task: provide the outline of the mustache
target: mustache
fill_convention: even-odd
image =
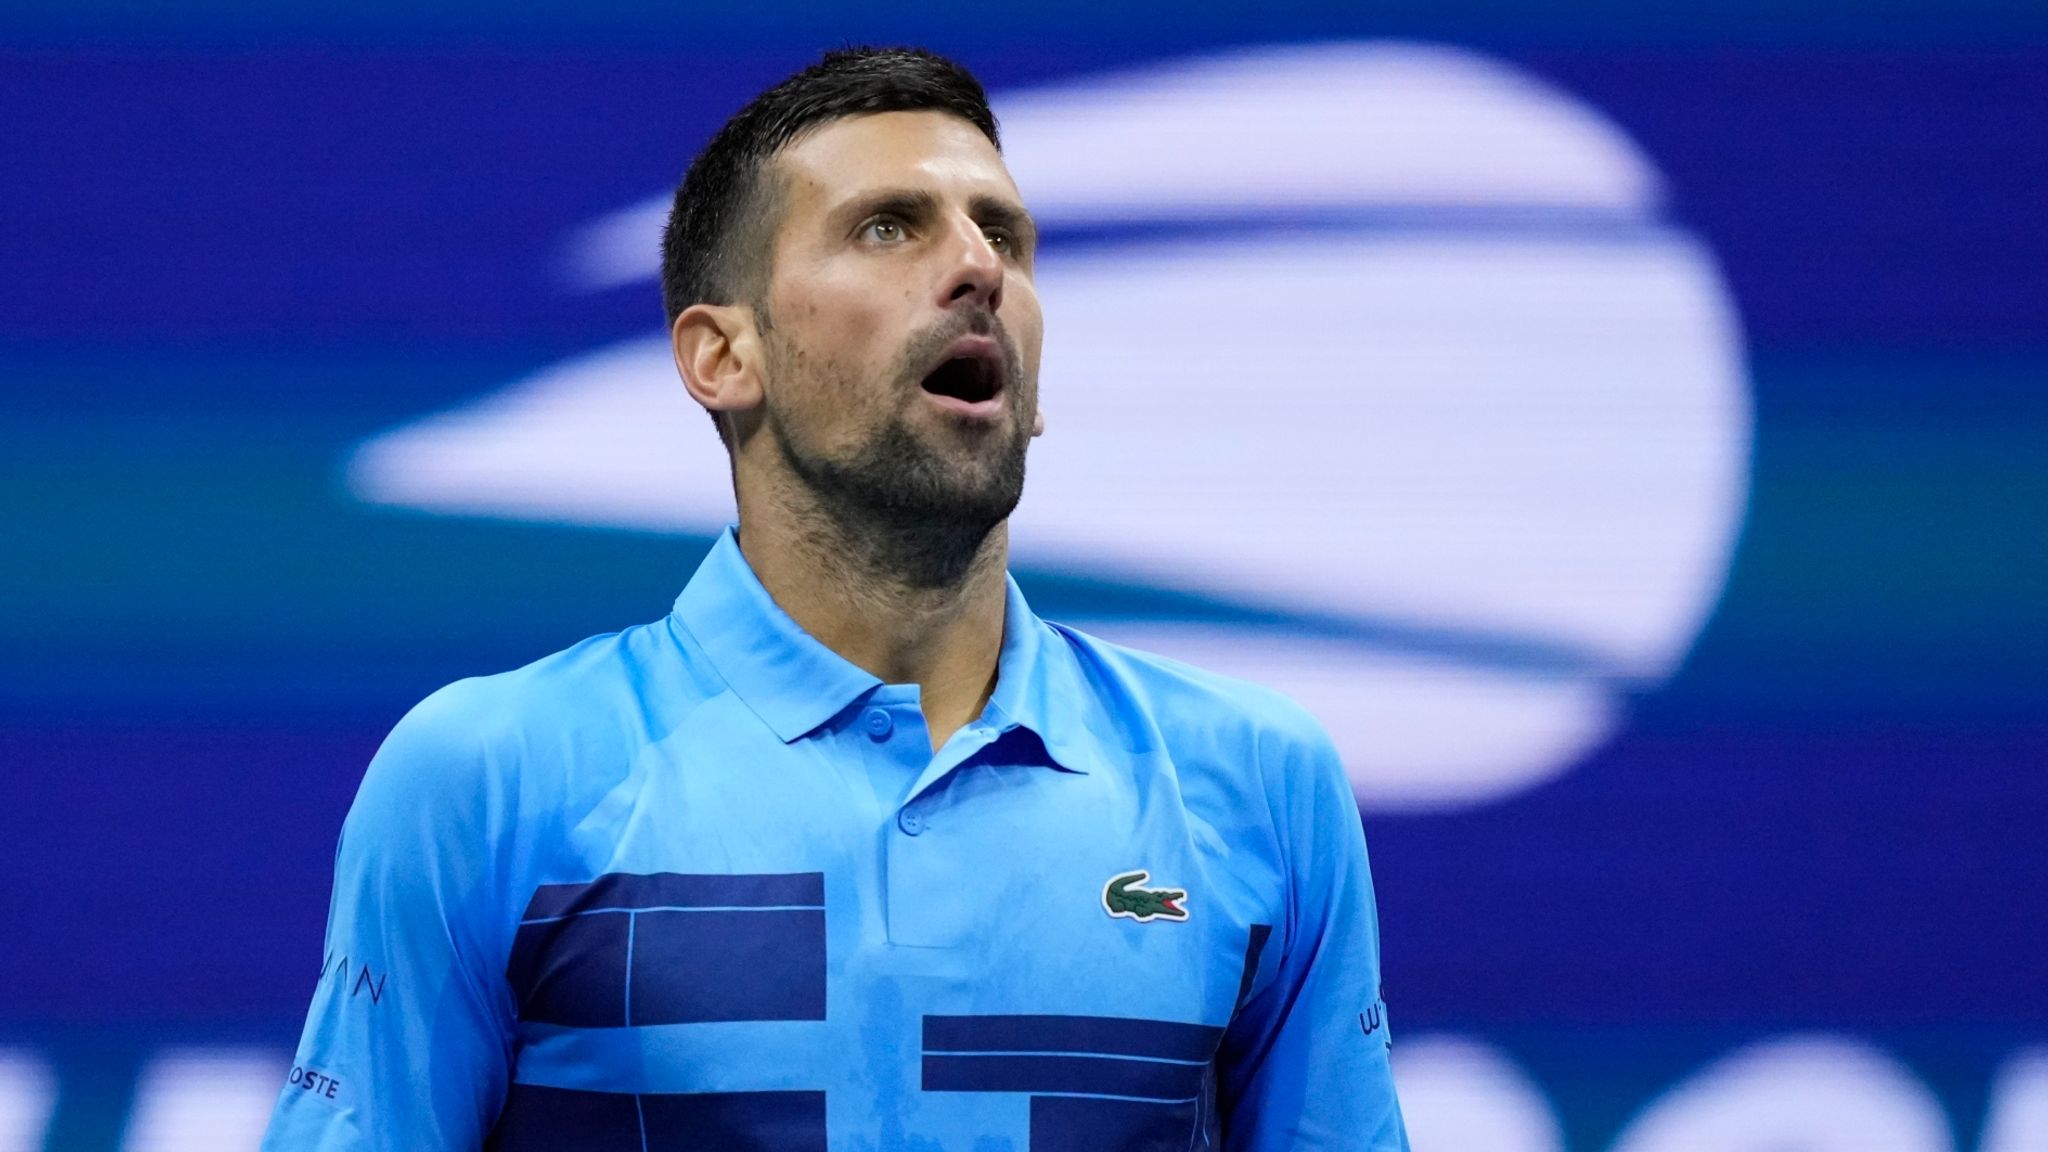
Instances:
[[[917,384],[938,367],[938,359],[948,346],[966,335],[993,337],[1003,351],[1005,388],[1017,386],[1021,381],[1022,366],[1015,343],[1001,319],[988,309],[977,308],[954,313],[925,331],[915,334],[907,341],[900,359],[902,376],[911,384]]]

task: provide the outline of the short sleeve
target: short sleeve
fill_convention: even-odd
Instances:
[[[1302,713],[1283,731],[1267,738],[1259,750],[1289,887],[1286,930],[1276,976],[1248,1000],[1227,1032],[1220,1057],[1219,1080],[1228,1152],[1308,1152],[1406,1152],[1409,1146],[1390,1071],[1387,1013],[1380,989],[1378,925],[1364,838],[1355,800],[1334,748],[1314,721]]]
[[[505,804],[477,729],[475,709],[463,702],[457,685],[431,697],[400,722],[371,762],[340,838],[320,975],[291,1071],[262,1146],[265,1152],[431,1152],[478,1149],[503,1103],[509,1071],[513,1008],[502,974],[507,943],[494,915]]]

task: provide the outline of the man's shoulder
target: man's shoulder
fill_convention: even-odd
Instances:
[[[440,688],[415,705],[392,730],[381,755],[423,753],[441,761],[481,760],[505,767],[551,749],[574,749],[650,724],[654,714],[691,694],[693,678],[662,621],[595,636],[511,670],[461,679]]]
[[[529,726],[550,724],[580,714],[593,702],[628,685],[635,628],[589,637],[571,646],[509,670],[463,678],[436,690],[411,709],[400,728],[448,729],[480,737],[509,735]]]
[[[1139,726],[1138,736],[1148,731],[1172,746],[1221,744],[1240,747],[1266,758],[1328,749],[1330,742],[1321,725],[1307,709],[1283,693],[1256,682],[1218,673],[1160,654],[1114,642],[1065,625],[1050,625],[1066,642],[1095,693],[1125,724]]]
[[[689,692],[682,660],[659,622],[595,636],[513,670],[461,679],[430,694],[406,713],[388,735],[366,770],[350,823],[379,824],[410,819],[408,812],[431,812],[455,825],[470,823],[491,827],[573,801],[629,764],[636,744],[659,726],[661,714]]]

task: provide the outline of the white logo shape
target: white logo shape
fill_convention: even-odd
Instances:
[[[1646,158],[1599,113],[1511,68],[1461,50],[1369,43],[1258,50],[1018,93],[998,102],[1010,168],[1053,240],[1038,268],[1049,323],[1041,385],[1050,431],[1033,447],[1027,496],[1012,528],[1017,566],[1137,583],[1204,598],[1201,618],[1073,620],[1106,636],[1278,687],[1310,707],[1334,735],[1365,807],[1437,811],[1512,795],[1569,768],[1616,729],[1624,698],[1670,676],[1718,598],[1746,498],[1750,413],[1737,320],[1709,253],[1662,217],[1659,179]],[[733,517],[725,459],[675,379],[665,338],[650,335],[563,362],[478,401],[371,438],[349,461],[349,481],[362,499],[449,512],[710,534]],[[664,196],[596,222],[576,238],[570,275],[585,288],[653,278]]]

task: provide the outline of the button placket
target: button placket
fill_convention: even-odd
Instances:
[[[945,780],[992,740],[995,732],[985,723],[966,725],[937,752],[928,752],[928,739],[894,741],[885,746],[904,767],[916,762],[915,779],[894,813],[895,833],[888,833],[884,823],[885,916],[890,943],[920,948],[959,948],[968,938],[972,918],[960,917],[946,894],[957,887],[960,868],[972,852],[973,833],[954,819]],[[914,702],[904,703],[904,732],[923,738],[928,736]]]

